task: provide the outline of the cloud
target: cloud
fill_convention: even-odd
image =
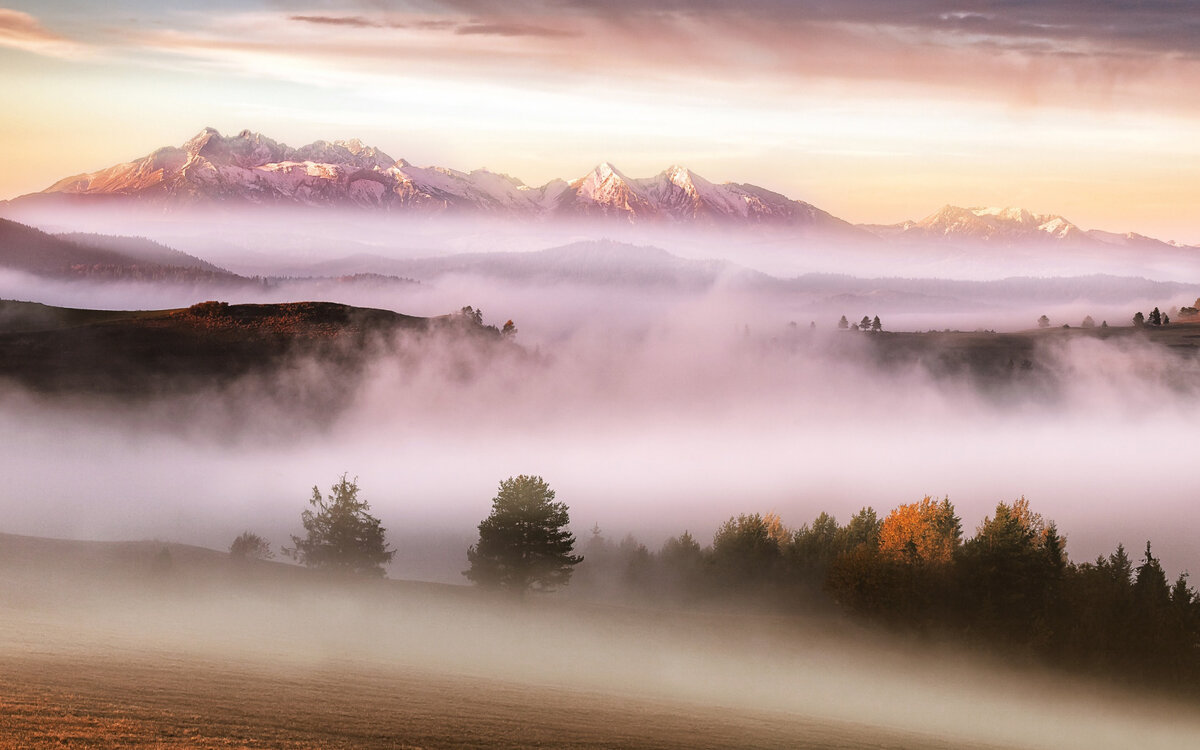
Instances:
[[[9,9],[0,9],[0,45],[49,56],[71,58],[80,56],[86,51],[82,44],[46,30],[32,15]]]
[[[401,65],[428,78],[546,90],[581,90],[580,82],[653,96],[700,97],[724,101],[732,97],[770,107],[808,95],[895,99],[912,98],[970,100],[989,106],[997,102],[1023,109],[1038,105],[1090,109],[1200,113],[1200,14],[1170,13],[1164,3],[1001,3],[997,0],[966,0],[949,13],[944,3],[922,0],[828,4],[808,1],[752,0],[734,7],[713,1],[529,0],[498,6],[473,0],[433,0],[421,4],[362,2],[339,13],[234,12],[212,16],[196,27],[128,32],[126,40],[133,48],[183,55],[256,74],[347,83],[362,75],[390,78]]]
[[[453,33],[466,36],[475,35],[489,35],[505,37],[566,37],[579,36],[578,32],[523,23],[507,22],[471,22],[459,24],[449,20],[418,20],[412,21],[374,20],[361,16],[292,15],[288,20],[319,25],[358,28],[383,28],[433,30],[443,31],[453,29]]]
[[[509,37],[529,36],[536,37],[575,37],[581,34],[577,32],[524,24],[502,23],[472,23],[459,26],[454,30],[457,35],[491,35]]]
[[[360,28],[378,27],[382,25],[371,21],[361,16],[328,16],[306,15],[294,15],[289,17],[289,20],[314,24],[334,26],[361,27]]]

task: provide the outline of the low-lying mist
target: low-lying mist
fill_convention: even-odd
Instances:
[[[530,690],[552,690],[558,701],[601,704],[614,699],[638,700],[639,711],[745,711],[798,745],[819,739],[832,747],[896,744],[861,734],[882,730],[910,733],[898,747],[993,746],[1032,748],[1181,748],[1197,731],[1197,717],[1187,707],[980,657],[945,646],[920,645],[841,623],[772,618],[749,614],[703,614],[490,599],[476,592],[369,582],[327,581],[269,564],[240,564],[176,547],[170,564],[140,565],[138,557],[160,562],[153,549],[81,550],[17,542],[0,555],[0,590],[23,608],[8,610],[0,650],[14,680],[45,679],[69,657],[68,674],[87,673],[88,684],[73,683],[72,693],[85,693],[107,680],[126,688],[114,675],[130,668],[150,680],[142,692],[185,672],[192,694],[219,691],[223,712],[231,695],[255,687],[253,701],[278,700],[281,713],[295,709],[282,703],[297,681],[333,674],[349,691],[364,680],[380,689],[435,690],[452,677],[471,681],[453,699],[463,709],[454,726],[471,726],[470,707]],[[549,708],[520,694],[506,709],[509,719],[536,723]],[[131,699],[126,694],[105,693],[105,706]],[[350,725],[350,714],[335,719]]]
[[[951,497],[969,533],[998,503],[1023,496],[1068,535],[1067,551],[1077,561],[1113,551],[1119,541],[1136,551],[1150,538],[1169,573],[1200,567],[1193,539],[1200,517],[1194,503],[1200,479],[1190,471],[1199,406],[1200,363],[1134,334],[1105,339],[1047,331],[1032,336],[1032,353],[1013,357],[997,376],[958,366],[954,346],[930,337],[915,356],[884,357],[873,334],[835,330],[832,319],[813,330],[716,293],[647,295],[510,287],[489,298],[512,307],[481,305],[488,323],[515,318],[524,349],[479,350],[450,337],[403,337],[371,358],[347,407],[316,419],[297,419],[280,392],[299,393],[321,364],[301,360],[273,379],[258,378],[216,390],[121,402],[80,396],[44,396],[5,387],[0,406],[7,429],[0,436],[0,461],[8,481],[0,503],[7,532],[78,538],[161,538],[223,548],[241,531],[251,528],[279,544],[299,530],[299,515],[314,484],[325,488],[344,472],[356,477],[398,551],[390,575],[460,582],[466,550],[500,480],[519,473],[542,475],[569,506],[577,537],[598,524],[610,539],[631,532],[652,547],[686,528],[704,543],[723,520],[737,513],[774,511],[797,527],[824,510],[844,520],[866,504],[885,511],[928,495]],[[420,290],[387,306],[422,313]],[[440,313],[458,308],[433,295],[426,303]]]

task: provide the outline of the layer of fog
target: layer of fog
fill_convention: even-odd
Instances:
[[[163,538],[223,548],[247,527],[280,543],[299,530],[299,515],[314,484],[326,487],[345,471],[356,477],[399,551],[391,575],[461,582],[466,548],[501,479],[518,473],[542,474],[570,507],[577,535],[597,524],[613,539],[630,531],[652,546],[686,529],[705,540],[722,521],[736,513],[776,511],[795,527],[825,510],[844,520],[865,504],[883,511],[928,495],[951,497],[969,534],[997,502],[1024,497],[1068,535],[1068,552],[1080,561],[1111,552],[1120,541],[1135,552],[1150,538],[1171,575],[1182,569],[1200,570],[1194,536],[1200,525],[1200,476],[1190,470],[1200,406],[1200,365],[1132,336],[1106,342],[1083,338],[1049,344],[1033,373],[996,388],[962,376],[932,377],[921,365],[873,365],[869,335],[834,331],[832,318],[814,332],[756,308],[752,301],[721,296],[621,295],[609,290],[490,289],[478,286],[461,302],[482,305],[488,322],[516,318],[527,353],[484,357],[450,340],[407,341],[376,359],[350,408],[317,423],[295,420],[287,404],[273,403],[270,381],[136,406],[37,397],[9,388],[0,401],[0,463],[8,482],[0,500],[5,532],[92,539]],[[422,313],[420,291],[395,308]],[[434,292],[424,303],[442,312],[455,308]],[[304,379],[307,371],[298,366],[279,377]]]
[[[928,277],[985,280],[1021,276],[1070,276],[1102,273],[1190,283],[1200,276],[1200,255],[1192,248],[1131,245],[1037,243],[1027,246],[931,243],[911,246],[882,240],[867,232],[848,227],[774,229],[743,224],[691,227],[650,222],[636,225],[613,219],[600,221],[546,222],[515,221],[465,215],[436,216],[380,214],[376,212],[256,207],[246,210],[127,210],[111,204],[92,207],[51,205],[0,208],[7,217],[53,232],[95,232],[147,237],[243,274],[270,275],[282,265],[320,262],[364,253],[409,258],[476,252],[536,250],[600,238],[659,247],[689,259],[722,259],[782,277],[817,272],[866,276]]]
[[[843,314],[851,322],[880,315],[886,331],[975,330],[1019,331],[1035,327],[1040,316],[1047,315],[1051,325],[1079,327],[1088,316],[1097,324],[1128,325],[1134,312],[1192,306],[1200,294],[1200,285],[1152,284],[1134,279],[1074,279],[1055,284],[1054,280],[1015,279],[985,288],[920,279],[891,280],[832,277],[778,283],[768,278],[748,282],[736,272],[714,274],[710,283],[687,286],[671,275],[635,283],[602,278],[556,282],[550,273],[515,279],[479,273],[455,273],[418,281],[372,278],[299,278],[233,285],[115,282],[49,279],[0,269],[0,299],[33,301],[50,305],[90,309],[172,309],[215,298],[232,304],[323,300],[429,317],[447,314],[467,305],[483,310],[490,323],[513,319],[522,331],[522,341],[536,347],[572,337],[581,329],[622,330],[639,336],[662,321],[696,315],[723,333],[750,327],[755,334],[772,335],[793,326],[831,330]]]
[[[188,672],[192,690],[226,690],[239,673],[269,695],[278,679],[289,685],[307,673],[364,677],[385,689],[389,678],[406,687],[458,676],[471,678],[468,706],[489,701],[489,681],[554,690],[559,698],[603,706],[606,696],[673,703],[648,705],[659,712],[678,705],[746,710],[804,745],[806,726],[783,724],[791,717],[813,722],[824,741],[853,742],[865,726],[916,733],[908,742],[985,743],[1024,748],[1184,748],[1200,731],[1193,708],[971,657],[948,648],[918,648],[840,623],[800,622],[743,615],[678,614],[607,608],[510,603],[443,591],[306,583],[263,566],[247,568],[176,552],[168,569],[139,568],[130,550],[118,567],[94,552],[83,562],[61,547],[32,553],[14,570],[10,543],[7,560],[0,559],[0,655],[45,671],[46,665],[105,664]],[[531,700],[526,717],[535,722],[539,710]],[[126,695],[110,695],[107,702],[129,700]],[[93,668],[88,679],[104,684]],[[9,679],[23,679],[20,665]]]

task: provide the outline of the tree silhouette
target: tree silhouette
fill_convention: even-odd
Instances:
[[[229,551],[231,557],[240,562],[255,560],[270,559],[274,557],[270,542],[262,536],[246,530],[236,538],[231,545]]]
[[[1037,322],[1038,328],[1048,328],[1050,324],[1050,320],[1047,316],[1043,314],[1038,318]]]
[[[521,475],[501,481],[490,515],[479,524],[479,540],[467,553],[470,567],[463,575],[481,587],[503,590],[520,596],[527,590],[550,591],[569,582],[573,567],[584,559],[572,554],[576,539],[566,528],[569,522],[568,507],[563,503],[554,501],[555,493],[540,476]]]
[[[1156,306],[1151,312],[1145,322],[1152,326],[1160,326],[1162,323],[1162,315]]]
[[[331,488],[331,494],[324,499],[315,485],[309,502],[312,507],[301,512],[301,521],[307,533],[305,539],[292,535],[293,547],[283,551],[307,566],[339,572],[383,577],[384,573],[383,565],[389,562],[396,552],[387,548],[384,529],[379,519],[369,514],[369,505],[358,498],[357,478],[349,481],[345,473]]]
[[[837,325],[838,329],[849,329],[849,323],[845,315],[842,315]]]
[[[1145,322],[1145,317],[1142,312],[1138,311],[1135,314],[1132,320],[1134,326],[1140,327],[1144,326]]]

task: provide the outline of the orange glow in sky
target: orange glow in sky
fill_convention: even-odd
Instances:
[[[654,175],[670,164],[684,164],[715,181],[750,182],[816,205],[852,222],[889,222],[920,218],[943,205],[1010,205],[1063,215],[1081,226],[1200,243],[1194,208],[1200,197],[1200,11],[1150,2],[1137,12],[1105,9],[1084,2],[1053,2],[1015,10],[1000,1],[970,3],[971,12],[947,13],[943,2],[746,3],[733,12],[716,2],[529,2],[501,12],[473,2],[344,3],[336,14],[324,8],[281,10],[278,3],[166,3],[126,0],[103,5],[71,1],[12,3],[0,12],[0,199],[43,189],[62,177],[134,159],[164,145],[178,145],[206,125],[234,133],[247,128],[296,146],[319,139],[359,138],[412,163],[507,172],[531,184],[580,176],[600,161],[611,161],[632,176]]]

